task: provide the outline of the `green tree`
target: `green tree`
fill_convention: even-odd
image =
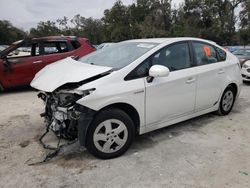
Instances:
[[[0,44],[10,44],[18,40],[19,40],[23,39],[26,35],[26,33],[22,30],[18,28],[13,26],[9,21],[5,20],[0,20]]]
[[[115,42],[128,39],[128,38],[132,38],[130,27],[131,27],[128,17],[129,19],[128,8],[125,6],[124,6],[120,0],[119,0],[117,1],[116,1],[112,8],[109,11],[108,9],[104,11],[104,15],[103,19],[105,31],[105,40],[108,41],[115,41]]]
[[[236,43],[235,33],[236,29],[235,27],[237,19],[236,20],[235,10],[240,4],[243,0],[185,0],[178,10],[173,11],[173,25],[172,36],[180,35],[185,36],[190,36],[204,38],[215,41],[221,44],[226,45]]]
[[[243,2],[242,7],[242,9],[240,13],[240,21],[241,21],[240,25],[242,29],[249,29],[250,27],[250,0],[246,0],[248,1]]]
[[[73,35],[85,37],[89,39],[92,43],[97,44],[102,42],[104,37],[103,32],[103,22],[99,19],[87,18],[83,17],[78,14],[79,15],[74,16],[74,17],[71,21],[72,24],[74,25],[71,32]]]
[[[146,15],[145,16],[144,20],[140,25],[140,37],[146,38],[149,37],[166,37],[170,35],[172,17],[171,12],[171,2],[168,0],[155,0],[153,1],[151,0],[146,9],[150,12]]]
[[[38,37],[49,36],[53,36],[62,34],[61,30],[56,26],[56,22],[51,21],[47,21],[45,22],[39,22],[36,28],[31,28],[30,31],[30,36],[33,37]]]
[[[240,13],[240,26],[241,28],[239,32],[240,36],[240,39],[243,44],[243,45],[250,44],[250,1],[247,1],[242,4],[242,9]]]
[[[61,32],[62,34],[67,35],[71,35],[72,33],[72,29],[70,27],[68,21],[69,23],[69,19],[65,16],[61,19],[57,19],[56,22],[58,24],[58,28]]]
[[[223,45],[237,44],[239,41],[244,44],[248,43],[250,26],[249,19],[249,4],[250,0],[186,0],[176,8],[171,8],[171,0],[138,0],[130,5],[128,6],[123,5],[122,0],[117,0],[111,8],[104,11],[104,15],[102,19],[86,18],[79,14],[70,19],[66,17],[59,19],[55,22],[51,21],[42,22],[38,23],[37,27],[30,30],[30,35],[32,36],[65,35],[74,35],[89,38],[91,42],[96,44],[107,41],[116,42],[129,39],[138,38],[161,37],[170,37],[185,36],[205,38],[216,42]],[[242,10],[240,13],[240,28],[236,28],[239,20],[236,14],[236,8],[242,5]]]

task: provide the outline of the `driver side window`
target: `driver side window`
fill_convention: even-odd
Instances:
[[[162,65],[168,67],[171,72],[174,71],[183,69],[191,67],[191,61],[189,53],[189,48],[188,43],[184,42],[186,43],[180,43],[172,45],[168,47],[166,47],[161,50],[156,54],[153,56],[152,57],[152,65]]]
[[[9,59],[16,58],[18,58],[27,57],[40,55],[39,52],[39,47],[38,43],[25,42],[23,45],[14,50],[10,52],[7,56]]]
[[[183,42],[185,43],[179,43],[168,46],[163,48],[148,58],[143,62],[139,65],[131,72],[125,77],[125,80],[128,80],[140,78],[148,76],[148,73],[151,66],[156,65],[162,65],[168,67],[171,72],[191,67],[191,60],[189,51],[189,47],[187,42]]]

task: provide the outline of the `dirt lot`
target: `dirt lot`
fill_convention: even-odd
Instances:
[[[42,119],[38,116],[43,110],[42,102],[36,97],[36,92],[31,90],[11,91],[0,95],[0,188],[9,187],[179,187],[220,187],[250,187],[250,85],[244,85],[240,96],[233,111],[229,116],[221,117],[211,114],[200,117],[138,137],[132,147],[126,154],[119,158],[111,160],[99,160],[90,155],[87,151],[78,149],[77,145],[70,148],[49,162],[45,164],[34,166],[28,166],[29,163],[41,160],[45,156],[46,152],[38,143],[38,138],[43,132],[44,125]],[[56,140],[53,135],[48,135],[47,142],[55,142]]]

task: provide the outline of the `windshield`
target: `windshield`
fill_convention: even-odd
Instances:
[[[79,59],[80,62],[96,65],[103,66],[111,67],[117,70],[122,68],[128,65],[150,50],[156,46],[157,45],[156,43],[136,42],[123,42],[115,44],[114,44],[108,47],[94,52],[90,54]]]
[[[250,49],[238,49],[240,50],[236,50],[234,53],[235,55],[239,55],[250,56]]]
[[[17,41],[13,43],[9,46],[6,46],[8,47],[2,50],[2,52],[0,49],[0,57],[6,56],[7,55],[11,52],[16,49],[25,42],[23,41],[25,40],[19,40],[21,41]]]

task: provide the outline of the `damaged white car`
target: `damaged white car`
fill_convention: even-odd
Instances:
[[[119,156],[125,152],[131,144],[135,135],[142,134],[207,113],[216,111],[221,115],[226,115],[230,112],[239,93],[242,83],[239,61],[236,57],[213,42],[194,38],[163,38],[159,39],[145,39],[125,41],[113,45],[108,48],[94,52],[76,61],[68,58],[47,66],[37,74],[32,82],[31,86],[41,91],[38,96],[45,101],[45,112],[41,115],[46,119],[47,128],[54,131],[58,137],[73,140],[79,139],[81,145],[85,146],[96,157],[107,159]]]

